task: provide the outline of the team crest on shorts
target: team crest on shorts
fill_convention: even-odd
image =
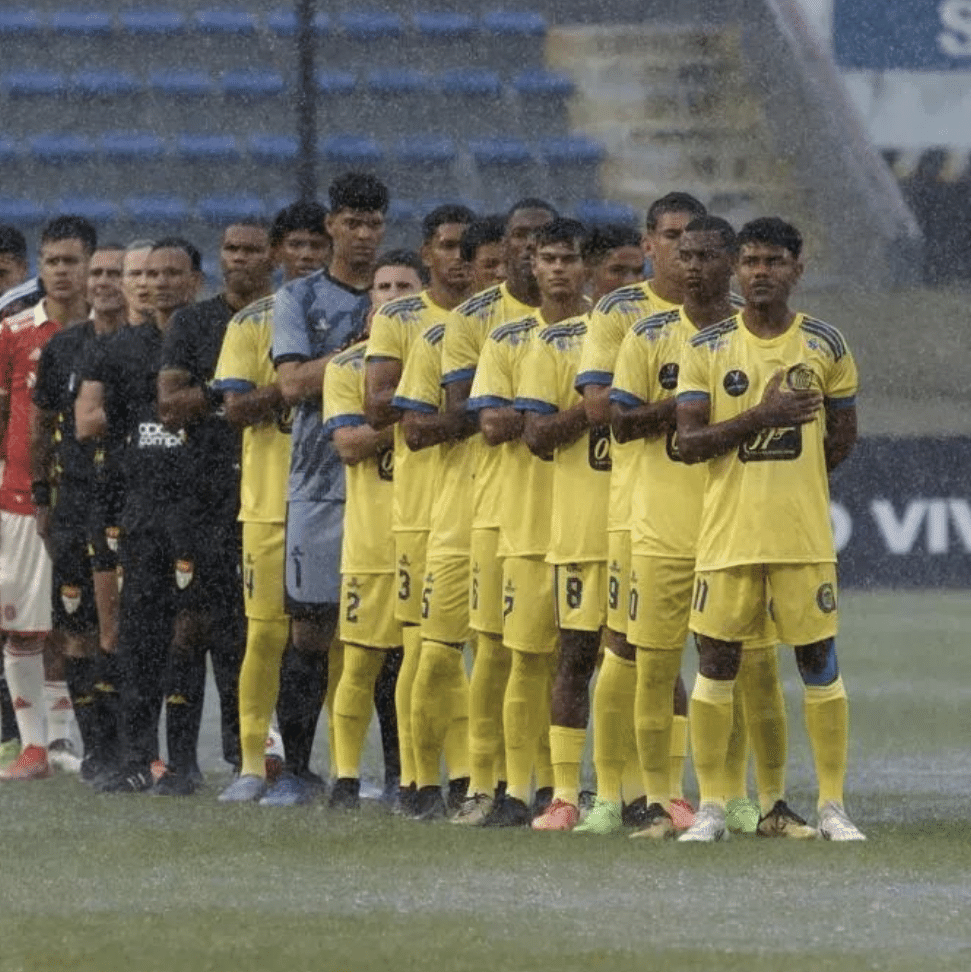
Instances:
[[[836,609],[836,599],[833,585],[829,583],[824,583],[818,588],[816,598],[819,609],[825,614],[833,613]]]
[[[105,535],[107,546],[113,553],[117,553],[119,544],[120,530],[118,527],[107,527],[105,530]]]
[[[71,585],[62,585],[60,592],[62,603],[67,613],[72,614],[76,612],[80,605],[81,599],[81,591],[79,587]]]
[[[179,590],[185,590],[193,580],[194,572],[194,563],[188,560],[177,560],[175,566],[175,578],[176,584]]]

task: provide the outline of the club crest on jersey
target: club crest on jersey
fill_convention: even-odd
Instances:
[[[813,369],[803,363],[799,363],[789,368],[786,374],[785,381],[788,388],[794,391],[798,391],[809,390],[820,387],[820,381]]]
[[[175,578],[176,584],[179,590],[185,590],[193,580],[194,572],[194,565],[192,561],[181,559],[176,561],[175,568]]]
[[[831,583],[824,583],[818,588],[816,598],[817,604],[820,610],[825,614],[833,613],[837,608],[835,592]]]
[[[723,386],[728,395],[734,397],[738,397],[744,394],[749,388],[749,377],[741,370],[737,369],[733,369],[727,372],[723,381]]]
[[[105,537],[107,546],[112,552],[117,553],[119,545],[120,533],[120,529],[117,527],[107,527],[105,530]]]
[[[674,362],[664,364],[660,369],[659,374],[659,383],[663,389],[670,391],[675,389],[677,386],[679,371],[679,364]]]
[[[61,600],[67,614],[72,614],[76,612],[80,605],[81,599],[81,591],[79,587],[71,585],[63,585],[60,590]]]

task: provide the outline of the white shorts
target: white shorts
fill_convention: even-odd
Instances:
[[[35,517],[0,511],[0,628],[6,631],[28,634],[48,633],[52,627],[52,563],[44,543],[37,533]]]

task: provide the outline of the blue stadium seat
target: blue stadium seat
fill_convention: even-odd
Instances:
[[[351,135],[337,135],[320,139],[319,150],[322,156],[328,163],[338,166],[376,166],[383,160],[383,151],[375,140],[367,136]]]
[[[105,132],[99,137],[99,146],[102,157],[109,161],[143,163],[157,160],[163,157],[165,150],[165,141],[153,132],[120,130]]]
[[[606,151],[600,143],[588,137],[580,135],[544,139],[539,144],[539,152],[549,166],[597,166],[606,158]]]
[[[497,72],[482,68],[455,68],[441,72],[436,79],[440,93],[446,96],[451,95],[460,95],[472,97],[499,97],[502,90],[502,83]]]
[[[219,195],[202,198],[198,201],[196,207],[196,215],[202,221],[213,225],[224,226],[241,219],[260,219],[266,216],[266,207],[260,198],[250,195]]]
[[[563,75],[540,68],[532,68],[524,71],[516,75],[512,80],[513,88],[522,96],[532,96],[542,98],[567,98],[573,93],[575,86],[571,79]]]
[[[62,197],[53,207],[56,212],[81,216],[96,224],[105,224],[113,222],[119,217],[120,209],[118,204],[110,200],[98,197],[80,196]]]
[[[224,94],[228,96],[241,97],[249,99],[259,97],[272,97],[283,93],[285,89],[284,77],[277,71],[250,68],[226,71],[221,78],[221,86]]]
[[[409,223],[415,220],[418,214],[418,209],[416,204],[410,200],[393,197],[390,202],[387,213],[387,218],[389,222],[401,224],[402,223]]]
[[[295,161],[297,157],[299,146],[297,138],[289,135],[263,134],[250,136],[247,142],[247,146],[250,157],[261,164],[289,164]]]
[[[236,138],[232,136],[220,135],[183,133],[177,136],[175,142],[176,153],[183,162],[193,163],[198,162],[232,162],[239,161],[241,154]]]
[[[0,165],[9,164],[18,160],[20,155],[17,144],[11,139],[0,137]]]
[[[519,139],[513,138],[497,138],[474,139],[469,141],[469,149],[476,163],[481,166],[494,167],[511,167],[528,165],[534,160],[527,145]]]
[[[432,87],[431,80],[427,74],[416,69],[406,68],[387,68],[371,71],[367,78],[367,86],[370,92],[377,95],[414,94],[421,94],[428,93]]]
[[[421,167],[449,165],[454,162],[457,155],[455,145],[451,138],[434,135],[418,135],[401,139],[392,147],[391,156],[398,162],[404,165]]]
[[[170,195],[161,195],[157,196],[132,196],[125,200],[124,207],[129,219],[136,224],[149,225],[158,225],[171,224],[180,225],[185,222],[189,214],[189,208],[184,199],[178,196]]]
[[[119,21],[123,32],[134,35],[172,35],[180,33],[186,28],[186,17],[181,11],[173,10],[159,10],[137,9],[119,13]]]
[[[50,30],[58,34],[66,34],[74,36],[99,37],[106,37],[111,35],[113,28],[112,15],[107,11],[91,11],[78,9],[76,10],[57,10],[52,12],[48,21]]]
[[[86,97],[103,98],[123,97],[135,94],[142,90],[141,84],[132,73],[108,68],[79,71],[70,80],[71,93]]]
[[[50,132],[30,138],[28,145],[31,157],[38,162],[54,165],[75,165],[96,160],[97,151],[95,144],[87,137],[72,133]]]
[[[0,38],[12,38],[21,39],[40,33],[43,28],[43,22],[38,12],[30,9],[1,9],[0,14]]]
[[[266,18],[266,26],[273,33],[282,37],[291,37],[297,34],[297,18],[293,9],[279,9],[269,13]],[[325,13],[316,13],[313,20],[313,31],[315,35],[322,36],[328,33],[331,25],[329,16]]]
[[[391,163],[389,171],[389,180],[396,196],[399,192],[405,196],[418,196],[431,190],[445,192],[452,191],[456,186],[455,162],[457,157],[456,146],[451,138],[435,134],[421,134],[404,137],[393,144],[390,151]]]
[[[620,224],[637,228],[640,224],[641,214],[636,208],[628,204],[601,200],[584,200],[577,203],[574,210],[576,218],[589,225]]]
[[[403,21],[399,14],[383,11],[357,11],[343,12],[337,20],[345,37],[359,42],[370,42],[395,38],[403,33]]]
[[[489,32],[504,37],[516,37],[541,38],[545,36],[547,29],[547,23],[545,18],[541,13],[524,11],[495,11],[485,14],[482,18],[483,25]]]
[[[201,33],[220,35],[250,36],[256,33],[257,25],[257,19],[255,14],[247,10],[222,8],[196,11],[193,20],[194,25]]]
[[[45,222],[48,217],[48,209],[32,199],[9,197],[0,197],[0,222],[20,227],[35,226]]]
[[[324,70],[316,72],[317,91],[322,95],[342,97],[354,91],[357,85],[357,80],[354,74],[349,71],[333,70]]]
[[[10,71],[4,74],[0,80],[0,89],[10,97],[57,96],[63,94],[65,89],[65,76],[58,71],[24,69]]]
[[[450,11],[424,11],[413,13],[411,20],[412,25],[423,41],[434,40],[452,40],[472,38],[478,31],[478,26],[472,15]]]
[[[208,74],[203,71],[194,69],[156,70],[149,75],[148,87],[164,97],[206,97],[212,92],[212,83]]]

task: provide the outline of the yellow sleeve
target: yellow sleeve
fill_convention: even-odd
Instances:
[[[261,386],[264,375],[261,373],[259,351],[259,327],[251,315],[245,313],[235,315],[227,326],[214,374],[214,384],[223,391],[245,392]]]
[[[623,315],[614,311],[604,312],[599,304],[591,314],[582,348],[576,381],[577,387],[581,388],[587,385],[611,386],[613,379],[617,356],[627,330],[627,323]]]
[[[405,349],[401,316],[393,318],[379,311],[374,314],[371,324],[370,332],[365,353],[365,361],[374,358],[382,358],[405,361]]]
[[[543,413],[553,413],[564,407],[563,402],[564,370],[561,366],[564,356],[558,353],[553,346],[540,335],[535,337],[526,350],[516,390],[515,401],[516,408],[522,411],[535,411]],[[568,379],[572,393],[572,374]]]
[[[338,355],[328,363],[325,370],[323,388],[323,420],[327,434],[332,434],[334,429],[340,426],[365,424],[363,409],[363,356],[359,354],[349,361],[345,355]]]
[[[393,402],[396,407],[406,410],[430,412],[438,412],[442,396],[441,387],[441,355],[442,325],[435,325],[423,333],[413,344],[406,360]]]
[[[513,344],[488,338],[484,346],[476,370],[468,405],[470,409],[494,408],[512,405],[515,398],[515,389],[513,385],[512,360]]]
[[[482,346],[479,322],[474,317],[454,312],[446,325],[442,349],[441,381],[443,385],[461,381],[472,380],[475,374]]]
[[[679,367],[677,394],[678,400],[696,400],[700,398],[711,399],[710,375],[711,357],[707,345],[696,345],[692,340],[683,346]]]
[[[611,400],[630,407],[648,403],[650,399],[650,386],[649,355],[647,341],[634,329],[630,329],[624,337],[617,357],[611,396]]]
[[[847,347],[846,352],[834,363],[833,367],[827,376],[824,392],[826,399],[836,405],[854,405],[858,387],[858,371],[852,354]]]

